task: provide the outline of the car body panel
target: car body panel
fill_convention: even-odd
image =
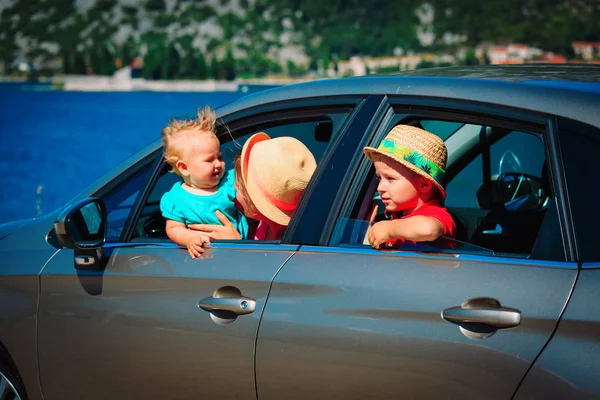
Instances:
[[[171,244],[163,247],[153,246],[116,247],[104,272],[74,272],[72,250],[63,250],[45,267],[41,277],[39,324],[39,356],[41,379],[46,399],[82,398],[89,399],[126,398],[191,398],[211,397],[220,392],[220,398],[255,399],[255,387],[253,370],[255,337],[261,312],[273,277],[296,248],[288,246],[266,246],[258,247],[223,244],[207,250],[200,259],[192,260],[186,250]],[[253,313],[240,316],[229,324],[217,324],[208,312],[198,307],[198,301],[212,296],[217,288],[234,285],[245,296],[256,299],[256,309]]]
[[[364,94],[381,95],[394,95],[459,100],[485,103],[550,114],[576,119],[595,126],[600,126],[600,117],[595,109],[600,94],[600,90],[583,92],[560,86],[532,84],[470,78],[454,78],[407,76],[402,77],[382,76],[333,79],[295,84],[249,95],[218,110],[225,115],[241,108],[254,107],[261,104],[299,98]]]
[[[536,361],[517,393],[514,399],[534,399],[557,398],[582,399],[600,399],[600,294],[598,290],[600,286],[600,263],[591,263],[582,269],[572,296],[559,324],[556,332],[549,344]]]
[[[42,399],[37,360],[36,330],[39,286],[39,272],[58,250],[46,242],[45,238],[54,221],[55,214],[50,214],[30,220],[27,225],[14,231],[0,241],[0,302],[2,311],[0,315],[0,344],[6,351],[19,370],[20,375],[25,385],[29,399],[34,400]]]
[[[259,330],[256,361],[258,398],[262,399],[347,398],[376,398],[391,397],[509,399],[533,361],[550,337],[571,290],[577,273],[576,263],[523,262],[501,258],[424,254],[405,252],[383,253],[373,250],[349,250],[303,246],[282,269],[275,279]],[[465,337],[458,326],[444,321],[440,314],[444,309],[461,305],[464,299],[486,297],[498,299],[503,306],[519,309],[523,316],[518,327],[498,331],[490,337],[476,341]]]

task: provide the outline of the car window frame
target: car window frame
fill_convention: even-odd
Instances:
[[[573,215],[569,223],[574,227],[577,246],[573,251],[577,251],[577,259],[581,264],[581,269],[598,268],[598,251],[594,241],[587,233],[594,231],[596,220],[593,213],[590,217],[589,211],[589,206],[584,213],[582,205],[589,204],[589,199],[593,199],[587,186],[578,185],[573,176],[586,176],[581,173],[585,172],[570,164],[565,163],[557,167],[557,173],[567,175],[567,170],[569,170],[570,180],[566,181],[570,184],[562,190],[568,191],[568,197],[569,203],[564,206],[570,210],[573,210]],[[573,145],[573,136],[579,136],[585,139],[597,142],[600,134],[600,127],[589,123],[564,117],[556,117],[556,128],[558,131],[558,140],[560,144],[559,150],[567,154],[566,160],[574,154],[575,148],[568,149]],[[566,161],[560,153],[559,156]],[[576,204],[575,208],[572,204]]]
[[[336,137],[332,141],[325,152],[315,174],[329,158],[328,154],[333,151],[335,141],[346,135],[348,127],[367,96],[361,95],[344,95],[340,96],[314,97],[269,103],[234,111],[226,115],[220,116],[217,108],[217,136],[227,135],[231,131],[242,132],[259,124],[264,120],[279,126],[298,117],[309,118],[312,114],[316,117],[326,111],[350,108],[349,112]],[[161,174],[165,162],[162,156],[162,145],[152,154],[158,154],[159,158],[148,182],[138,196],[122,233],[120,243],[130,243],[139,217],[143,210],[144,206]],[[293,221],[299,219],[295,216],[286,230],[286,234],[281,241],[225,240],[215,240],[214,243],[222,243],[247,245],[290,244],[284,239],[294,236],[287,233],[294,228]],[[316,179],[311,179],[304,196],[296,211],[297,215],[302,215],[301,204],[311,195],[310,186]],[[147,238],[142,243],[147,244],[159,244],[170,243],[169,239]]]
[[[146,178],[146,182],[140,189],[132,205],[131,210],[126,220],[117,242],[110,243],[124,243],[124,239],[128,233],[131,225],[132,216],[138,212],[140,199],[146,191],[149,184],[156,172],[156,168],[160,165],[161,151],[162,147],[158,147],[142,157],[123,170],[115,177],[108,181],[89,195],[93,197],[103,198],[123,184],[130,178],[146,167],[150,166],[150,172]]]
[[[500,126],[529,133],[538,133],[542,134],[550,176],[559,213],[559,222],[565,256],[564,262],[576,262],[577,256],[573,250],[574,244],[573,224],[568,222],[572,220],[567,196],[564,172],[561,172],[560,157],[560,150],[555,116],[549,114],[488,103],[442,98],[431,98],[420,96],[397,96],[391,95],[386,97],[387,108],[378,122],[379,129],[369,133],[368,146],[376,146],[382,140],[390,123],[399,113],[403,113],[407,116],[434,119],[439,119],[484,125]],[[365,157],[357,164],[348,169],[347,174],[352,176],[352,184],[344,195],[346,200],[344,205],[336,216],[335,221],[339,218],[349,218],[357,205],[357,200],[371,166]],[[332,234],[320,242],[318,246],[329,246],[332,239]],[[356,154],[362,154],[362,148],[356,150]]]

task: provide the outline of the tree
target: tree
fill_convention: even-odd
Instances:
[[[207,65],[204,57],[202,51],[196,51],[195,57],[197,67],[196,68],[196,72],[194,76],[200,79],[207,79],[208,75]]]
[[[236,76],[235,64],[235,60],[230,46],[226,53],[225,59],[224,59],[222,64],[223,74],[223,78],[229,81],[234,80]]]
[[[477,65],[481,63],[475,53],[474,49],[471,48],[466,51],[465,58],[463,62],[463,64],[468,65]]]
[[[217,60],[216,55],[212,57],[209,69],[209,76],[214,79],[220,79],[221,75],[220,74],[221,67],[220,66],[219,60]]]
[[[178,77],[181,59],[179,52],[176,47],[175,43],[171,43],[168,45],[167,56],[165,62],[164,67],[161,72],[161,79],[174,79]]]

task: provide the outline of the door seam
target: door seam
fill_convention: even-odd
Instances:
[[[581,263],[578,263],[579,265],[575,278],[566,300],[562,309],[555,324],[555,326],[548,338],[523,375],[519,383],[515,389],[510,399],[513,400],[531,370],[550,342],[553,338],[557,331],[563,316],[569,303],[571,299],[580,275],[581,271]]]
[[[265,299],[265,303],[261,312],[258,323],[255,336],[253,352],[253,367],[255,387],[255,398],[258,400],[257,370],[256,362],[257,356],[257,345],[260,329],[262,322],[263,316],[269,299],[273,284],[277,276],[282,269],[293,256],[298,253],[300,246],[298,246],[296,250],[292,252],[286,260],[282,264],[272,277]]]

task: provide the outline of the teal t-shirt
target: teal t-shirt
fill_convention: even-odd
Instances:
[[[182,181],[176,182],[171,189],[162,196],[160,203],[160,207],[162,214],[165,218],[184,223],[186,226],[190,224],[216,224],[221,225],[215,214],[216,209],[220,211],[232,222],[240,234],[242,239],[246,239],[248,235],[248,225],[246,217],[236,207],[234,203],[236,194],[234,186],[234,170],[232,169],[225,173],[219,184],[218,189],[213,195],[196,195],[185,190],[182,186]]]

